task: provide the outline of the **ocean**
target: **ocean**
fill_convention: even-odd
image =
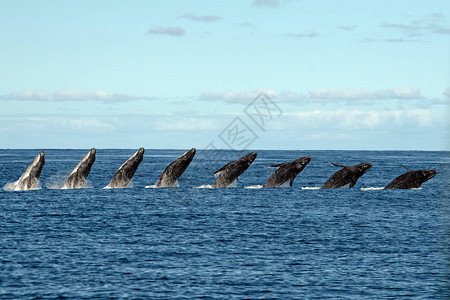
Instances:
[[[212,157],[199,149],[190,166],[180,178],[178,188],[145,189],[155,183],[166,166],[187,150],[146,150],[144,158],[133,179],[133,187],[124,189],[103,189],[117,170],[137,149],[98,149],[95,162],[88,178],[88,188],[75,190],[57,189],[75,166],[89,150],[53,149],[45,150],[46,162],[42,170],[40,190],[13,192],[0,189],[0,299],[163,299],[196,298],[227,299],[380,299],[385,298],[450,299],[450,211],[449,188],[450,152],[400,151],[259,151],[256,160],[240,178],[237,187],[220,189],[200,188],[214,183],[214,172],[225,164],[249,152],[218,151]],[[41,149],[35,150],[0,150],[0,187],[18,179]],[[312,161],[297,177],[292,187],[265,189],[260,188],[275,169],[264,166],[293,160],[303,156],[312,156]],[[327,162],[348,165],[371,161],[374,165],[351,189],[317,190],[338,169]],[[439,173],[416,190],[379,190],[396,177],[406,172],[395,159],[412,169],[436,169]]]

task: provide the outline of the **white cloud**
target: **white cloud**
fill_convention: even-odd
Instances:
[[[444,15],[441,13],[436,13],[423,17],[425,18],[413,20],[412,21],[403,23],[396,23],[386,22],[382,24],[382,28],[391,29],[397,31],[403,35],[410,37],[417,36],[422,36],[428,34],[439,34],[450,35],[450,28],[445,19]]]
[[[347,25],[345,26],[338,26],[339,29],[346,31],[353,31],[358,27],[355,25]]]
[[[444,97],[448,100],[450,100],[450,88],[447,88],[443,93]]]
[[[193,21],[210,22],[217,22],[222,20],[222,18],[218,16],[211,15],[207,15],[201,16],[193,14],[188,13],[180,16],[176,19],[188,19]]]
[[[272,100],[279,103],[284,102],[299,103],[303,101],[306,97],[302,94],[290,91],[277,92],[273,90],[265,89],[253,91],[236,91],[214,92],[205,92],[200,95],[199,100],[206,101],[214,101],[230,103],[241,103],[248,104],[258,96],[262,91]]]
[[[236,26],[238,26],[250,28],[254,28],[257,27],[253,24],[248,22],[238,22],[240,23],[235,23]]]
[[[347,104],[363,104],[374,103],[374,101],[393,100],[416,100],[413,103],[417,104],[417,101],[421,100],[420,104],[425,105],[437,104],[426,97],[422,95],[420,89],[413,88],[405,86],[406,87],[395,87],[387,89],[372,91],[361,89],[324,89],[310,90],[307,95],[299,92],[289,91],[278,92],[271,89],[263,89],[251,91],[236,90],[236,91],[231,90],[222,92],[204,92],[199,96],[199,100],[206,101],[212,101],[230,103],[248,104],[257,97],[262,91],[271,99],[275,102],[282,103],[302,104],[313,103],[339,103],[343,102]]]
[[[347,110],[325,111],[288,112],[283,116],[295,118],[295,126],[305,128],[329,130],[338,129],[351,130],[376,129],[409,128],[409,129],[448,126],[449,122],[446,117],[446,113],[441,111],[434,111],[421,109],[411,110],[406,111],[402,110],[380,111]]]
[[[155,27],[152,27],[147,33],[147,34],[158,35],[164,35],[177,36],[181,36],[185,35],[186,31],[181,27],[164,27],[159,26]]]
[[[396,87],[388,89],[380,90],[372,92],[365,90],[343,89],[331,89],[309,90],[309,98],[311,102],[326,102],[338,100],[379,100],[390,99],[413,100],[423,99],[425,98],[421,93],[419,89],[408,87]]]
[[[52,121],[55,125],[61,129],[69,129],[78,131],[81,130],[103,130],[112,131],[116,127],[112,124],[111,120],[107,121],[103,121],[98,118],[94,117],[73,117],[71,118],[57,118]]]
[[[276,0],[254,0],[252,3],[253,6],[263,6],[273,8],[280,6],[280,1]]]
[[[287,34],[284,36],[295,38],[314,38],[318,37],[319,34],[317,32],[313,31],[310,31],[305,33],[291,34]]]
[[[51,92],[43,91],[27,91],[17,92],[0,96],[0,100],[11,100],[34,101],[61,102],[59,101],[97,101],[109,103],[123,102],[141,100],[154,100],[157,98],[149,97],[143,97],[127,95],[118,93],[99,90],[91,92],[86,92],[78,90],[62,90],[60,91]]]
[[[167,117],[166,118],[158,119],[152,127],[154,130],[161,131],[180,131],[203,130],[209,131],[212,130],[219,130],[218,124],[217,120],[211,118],[207,118],[200,116],[186,117],[180,118],[175,116]]]

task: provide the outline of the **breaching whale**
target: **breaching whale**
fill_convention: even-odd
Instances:
[[[351,166],[347,166],[330,163],[334,166],[343,168],[331,176],[324,184],[320,189],[329,189],[338,188],[346,185],[350,183],[349,188],[352,188],[356,183],[359,177],[363,175],[372,167],[372,163],[362,163]]]
[[[403,167],[409,171],[397,177],[387,185],[384,189],[405,189],[420,188],[420,185],[434,177],[437,173],[437,171],[432,169],[426,170],[421,170],[415,171],[411,169],[406,167],[397,160],[399,164]]]
[[[177,187],[177,180],[183,173],[187,168],[196,154],[196,150],[197,149],[193,148],[186,152],[177,159],[168,165],[164,171],[163,171],[154,187]]]
[[[109,184],[104,188],[126,188],[129,184],[139,165],[142,162],[144,153],[144,148],[141,148],[129,158],[116,172],[113,176]]]
[[[39,180],[42,169],[45,163],[45,152],[41,151],[34,159],[27,169],[17,181],[13,185],[10,190],[30,190],[39,188]]]
[[[82,159],[73,170],[68,177],[62,189],[74,189],[83,188],[92,166],[95,160],[96,150],[95,148],[92,148]]]
[[[218,188],[227,187],[231,184],[236,180],[237,180],[239,176],[245,172],[255,159],[257,155],[257,152],[252,152],[238,159],[227,164],[218,170],[214,173],[217,177],[215,182],[212,188]]]
[[[269,166],[270,167],[276,167],[278,168],[275,172],[271,174],[267,181],[262,188],[269,188],[278,187],[285,183],[285,182],[289,181],[290,186],[292,186],[294,180],[299,173],[308,165],[311,160],[311,157],[303,157],[293,161]]]

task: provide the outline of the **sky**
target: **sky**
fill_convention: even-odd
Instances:
[[[188,149],[194,147],[201,149],[372,150],[450,150],[450,1],[426,1],[317,1],[297,0],[183,1],[34,1],[0,0],[0,148],[105,148]]]

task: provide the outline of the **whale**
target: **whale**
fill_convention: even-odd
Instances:
[[[74,189],[83,188],[92,166],[95,160],[96,150],[95,148],[92,148],[82,159],[76,166],[70,174],[66,180],[65,185],[64,183],[63,189]]]
[[[19,190],[23,191],[37,189],[39,188],[39,180],[41,173],[43,167],[45,163],[45,152],[41,151],[34,159],[27,169],[16,182],[15,181],[12,187],[12,190]]]
[[[333,163],[329,163],[334,166],[343,168],[342,169],[333,174],[321,187],[321,189],[330,189],[339,188],[349,184],[349,188],[352,188],[356,183],[359,178],[363,175],[372,167],[372,163],[362,163],[351,166],[338,165]]]
[[[217,188],[229,187],[235,180],[238,180],[238,177],[246,171],[256,158],[258,152],[252,152],[234,161],[230,162],[215,172],[214,173],[217,177],[212,187]]]
[[[409,171],[397,177],[388,184],[384,189],[407,189],[420,188],[422,184],[432,178],[438,173],[437,170],[430,169],[426,170],[418,170],[416,171],[406,167],[397,160],[399,164],[403,167]]]
[[[137,152],[132,155],[114,174],[109,184],[104,188],[126,188],[129,184],[139,165],[142,162],[144,153],[144,148],[140,148]]]
[[[155,187],[176,187],[178,186],[177,182],[178,178],[182,175],[189,165],[193,159],[196,153],[196,149],[193,148],[183,154],[178,158],[167,166],[160,176],[158,180],[155,185]]]
[[[311,157],[302,157],[293,161],[274,165],[268,166],[269,167],[275,167],[278,169],[273,173],[272,173],[266,182],[263,186],[263,188],[270,188],[279,187],[285,183],[285,182],[289,181],[289,185],[292,186],[294,181],[297,176],[311,161]]]

